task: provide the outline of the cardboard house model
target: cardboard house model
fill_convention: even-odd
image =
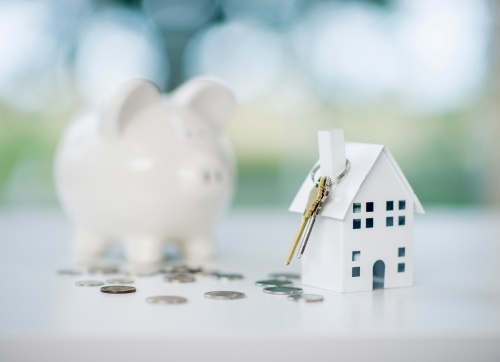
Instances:
[[[319,175],[333,178],[342,173],[346,166],[346,158],[350,164],[350,170],[338,184],[333,184],[328,197],[319,213],[302,258],[302,282],[312,286],[340,292],[370,291],[376,286],[388,288],[410,286],[413,278],[413,228],[414,212],[425,213],[422,206],[388,148],[383,145],[359,143],[345,143],[342,129],[318,132],[319,148]],[[290,211],[303,213],[308,199],[309,192],[315,186],[309,175],[302,185],[290,207]]]

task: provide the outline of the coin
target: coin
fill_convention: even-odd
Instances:
[[[256,285],[265,287],[282,286],[291,285],[293,282],[289,280],[277,279],[271,279],[267,280],[260,280],[255,283]]]
[[[318,302],[322,301],[324,300],[323,296],[315,294],[302,294],[298,295],[292,295],[288,296],[288,300],[301,303]]]
[[[111,284],[130,284],[134,283],[134,280],[125,278],[111,278],[113,279],[108,279],[107,278],[106,283]]]
[[[104,283],[100,281],[94,280],[83,280],[75,282],[75,285],[80,286],[100,286],[104,285]]]
[[[236,299],[240,299],[245,297],[245,294],[241,292],[233,291],[209,291],[211,292],[207,292],[203,295],[207,298],[214,299],[229,300]]]
[[[83,275],[82,274],[82,272],[80,270],[76,269],[72,269],[68,268],[69,269],[61,269],[56,272],[60,275],[75,276]]]
[[[263,289],[264,294],[265,293],[277,295],[295,295],[302,294],[303,290],[302,288],[292,287],[267,287]]]
[[[186,283],[195,282],[196,278],[191,274],[183,273],[174,273],[167,275],[164,277],[164,281],[168,282],[177,283]]]
[[[189,267],[186,265],[164,265],[159,268],[159,272],[162,273],[189,273]]]
[[[146,298],[146,302],[148,303],[155,304],[179,304],[188,302],[187,298],[179,296],[164,295],[162,296],[154,296]]]
[[[93,275],[98,274],[102,275],[105,274],[113,274],[118,273],[118,268],[115,266],[108,266],[92,265],[94,266],[89,266],[87,269],[88,273]]]
[[[214,273],[213,275],[217,278],[221,280],[229,281],[232,280],[240,280],[244,278],[242,274],[232,273]]]
[[[105,293],[114,294],[121,294],[132,293],[136,292],[136,288],[131,286],[105,286],[100,288],[101,292]]]
[[[300,279],[300,275],[295,273],[279,272],[277,273],[271,273],[268,275],[272,278],[283,280],[296,279]]]

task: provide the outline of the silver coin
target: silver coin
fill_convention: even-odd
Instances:
[[[196,278],[191,274],[183,273],[175,273],[167,275],[164,277],[164,281],[174,283],[186,283],[195,282]]]
[[[178,296],[162,295],[164,296],[154,296],[146,298],[146,302],[148,303],[155,304],[178,304],[185,303],[189,300],[188,299],[184,297]]]
[[[324,300],[323,296],[315,294],[302,294],[298,295],[289,295],[287,299],[291,301],[302,303],[316,302],[320,302]]]
[[[136,288],[131,286],[105,286],[100,288],[101,292],[111,294],[125,294],[132,293],[136,292]]]
[[[115,274],[119,271],[118,267],[114,266],[106,266],[92,265],[94,266],[89,266],[87,269],[88,273],[94,275],[100,275]]]
[[[69,269],[61,269],[56,272],[60,275],[74,276],[78,276],[82,275],[82,271],[77,269],[73,269],[67,268]]]
[[[300,274],[293,273],[279,272],[277,273],[270,273],[269,275],[271,278],[283,280],[298,279],[300,279]]]
[[[229,281],[236,280],[240,280],[244,278],[245,277],[241,274],[233,273],[214,273],[213,275],[217,278],[221,280]]]
[[[75,285],[80,286],[100,286],[104,285],[104,283],[100,281],[94,280],[83,280],[75,282]]]
[[[292,287],[267,287],[263,289],[264,293],[276,295],[295,295],[302,294],[303,290],[302,288]]]
[[[108,284],[133,284],[134,282],[134,280],[133,279],[121,278],[110,278],[112,279],[107,279],[106,282]]]
[[[189,267],[186,265],[164,265],[159,268],[159,272],[162,273],[189,273]]]
[[[215,276],[215,274],[218,274],[218,271],[214,269],[201,269],[203,270],[199,273],[202,275],[207,276]]]
[[[229,300],[236,299],[240,299],[245,297],[245,294],[241,292],[233,291],[209,291],[211,292],[207,292],[203,295],[207,298],[214,299]]]
[[[289,280],[279,279],[271,279],[267,280],[260,280],[254,283],[258,286],[266,287],[281,286],[285,286],[293,284],[293,282]]]

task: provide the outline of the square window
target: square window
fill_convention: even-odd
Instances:
[[[393,226],[394,220],[393,222],[393,217],[386,217],[386,226],[391,227],[389,226]]]
[[[360,213],[361,211],[361,203],[353,203],[353,213]]]
[[[360,229],[361,227],[361,219],[353,219],[353,229]]]
[[[398,263],[398,273],[406,272],[405,271],[405,263]]]
[[[360,251],[353,251],[352,254],[352,261],[359,261],[360,259]]]
[[[398,248],[398,257],[404,257],[405,255],[405,247],[402,247]]]
[[[366,212],[373,212],[374,210],[374,203],[372,202],[367,202],[366,205]]]
[[[352,270],[352,277],[359,277],[360,275],[360,267],[353,267]]]
[[[399,203],[399,210],[405,210],[406,208],[406,201],[404,200],[400,200]]]
[[[405,225],[405,216],[399,216],[398,219],[398,225],[403,226],[401,225]]]
[[[386,209],[387,211],[391,211],[394,210],[394,202],[392,201],[387,201],[386,204]]]
[[[366,221],[366,228],[373,228],[374,222],[373,220],[375,219],[371,218],[367,218]]]

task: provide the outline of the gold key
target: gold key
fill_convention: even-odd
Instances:
[[[308,225],[318,206],[324,199],[325,194],[325,190],[328,190],[328,186],[326,186],[328,181],[328,177],[321,177],[317,185],[311,190],[306,208],[303,214],[303,218],[297,234],[291,248],[289,253],[285,262],[286,265],[289,265],[292,259],[296,249],[299,244],[303,239],[304,231]],[[310,228],[308,228],[309,232],[310,234]]]
[[[329,183],[331,178],[325,177],[326,181],[324,185],[323,196],[321,200],[317,205],[313,213],[308,221],[299,249],[296,257],[300,259],[304,252],[317,216],[323,205],[329,195],[330,191],[330,187]]]

